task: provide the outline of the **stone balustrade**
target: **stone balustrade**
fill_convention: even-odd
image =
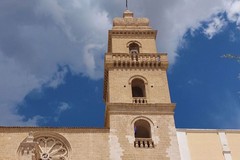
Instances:
[[[119,53],[116,53],[112,54],[106,54],[105,61],[107,65],[107,66],[120,67],[167,67],[168,65],[167,55],[165,54],[160,54],[154,53],[156,54],[142,53],[137,54]]]
[[[134,145],[134,147],[139,148],[154,148],[154,143],[151,138],[135,138]]]
[[[147,104],[147,100],[146,97],[133,97],[133,98],[132,102],[136,104]]]

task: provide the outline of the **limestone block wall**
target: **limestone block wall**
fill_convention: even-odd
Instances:
[[[20,144],[24,139],[28,136],[29,132],[50,132],[59,134],[66,138],[69,143],[71,147],[70,156],[69,160],[89,159],[90,160],[105,160],[109,159],[109,147],[108,143],[109,137],[109,129],[94,129],[72,128],[43,128],[21,127],[23,128],[15,127],[16,128],[8,127],[0,127],[0,160],[18,160],[18,155],[17,151]]]
[[[132,41],[136,41],[140,43],[142,47],[140,47],[140,53],[157,53],[156,42],[156,40],[152,38],[153,39],[141,38],[120,38],[116,37],[118,38],[112,38],[112,53],[129,53],[129,48],[127,46],[128,42]]]
[[[240,132],[239,130],[236,132],[237,131],[233,132],[235,131],[229,132],[225,132],[226,134],[227,139],[230,151],[231,151],[232,158],[233,160],[237,160],[240,159],[240,150],[239,152],[240,148]]]
[[[109,72],[109,93],[108,91],[109,97],[109,102],[114,103],[132,103],[132,98],[131,81],[130,83],[131,78],[136,77],[145,78],[147,82],[147,84],[145,84],[146,96],[148,103],[170,103],[170,96],[169,92],[167,76],[166,75],[166,71],[159,69],[137,69],[131,68],[133,69],[111,69]]]
[[[109,142],[110,150],[110,159],[115,160],[150,160],[148,159],[157,160],[178,160],[180,159],[179,155],[177,139],[173,116],[171,115],[131,115],[127,115],[112,114],[110,117],[110,136],[111,138]],[[146,120],[150,123],[151,127],[152,139],[154,142],[154,148],[138,148],[134,147],[134,139],[135,141],[134,132],[134,122],[139,119],[143,119]]]

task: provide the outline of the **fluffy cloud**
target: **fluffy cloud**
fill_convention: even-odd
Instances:
[[[207,29],[206,27],[203,31],[206,36],[210,39],[212,39],[212,37],[223,30],[223,29],[227,24],[225,20],[221,17],[214,17],[207,25]]]
[[[226,11],[228,19],[232,22],[234,23],[234,21],[240,30],[240,1],[238,0],[229,0],[225,2],[226,7]]]
[[[97,6],[93,6],[89,0],[83,0],[79,1],[75,0],[68,1],[64,0],[56,1],[43,0],[39,1],[35,0],[25,0],[21,2],[14,0],[9,1],[0,1],[0,18],[1,22],[0,29],[0,84],[0,104],[1,110],[0,121],[0,125],[36,125],[40,117],[36,115],[35,119],[28,119],[23,116],[17,115],[17,104],[21,103],[25,96],[34,89],[40,89],[42,85],[55,88],[60,84],[64,82],[64,77],[69,70],[75,74],[80,74],[95,79],[102,77],[101,71],[103,67],[102,62],[103,62],[104,46],[106,46],[107,36],[107,31],[110,27],[110,22],[107,16],[107,12],[98,8]]]
[[[58,121],[60,116],[61,116],[61,114],[67,110],[69,110],[71,107],[68,103],[64,102],[60,102],[58,107],[57,108],[55,114],[57,115],[54,117],[54,121]]]
[[[103,77],[103,56],[106,49],[107,41],[107,32],[111,27],[111,21],[113,17],[118,16],[123,12],[125,4],[122,0],[109,1],[97,0],[99,1],[87,0],[60,0],[56,1],[52,0],[13,0],[9,1],[0,1],[0,62],[0,104],[1,110],[0,121],[0,125],[36,125],[38,120],[42,118],[36,115],[33,119],[27,119],[23,116],[17,115],[17,106],[32,89],[40,88],[44,84],[54,88],[64,82],[64,77],[69,70],[73,73],[87,76],[93,79],[97,79]],[[149,18],[154,29],[159,30],[158,41],[158,45],[159,51],[168,52],[171,63],[174,63],[177,56],[177,49],[181,46],[184,41],[184,35],[189,29],[194,30],[200,27],[202,23],[218,13],[226,12],[229,21],[236,23],[239,27],[239,1],[219,0],[187,0],[183,1],[179,0],[174,0],[162,1],[154,0],[147,2],[143,0],[131,0],[128,7],[134,12],[136,16],[145,16]],[[211,27],[211,21],[220,25],[211,33],[216,33],[223,28],[221,26],[222,19],[219,24],[217,20],[209,21]],[[59,67],[65,69],[59,71]]]

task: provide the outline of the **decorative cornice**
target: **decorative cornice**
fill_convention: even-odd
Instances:
[[[108,115],[109,114],[123,114],[127,115],[131,114],[138,115],[144,115],[148,114],[153,115],[173,115],[176,104],[172,103],[165,103],[147,104],[140,104],[142,105],[131,103],[107,103],[106,106]]]
[[[111,37],[117,38],[115,37],[120,38],[142,38],[146,39],[148,38],[152,38],[156,39],[157,31],[157,30],[130,30],[119,30],[115,29],[117,30],[109,30],[109,38],[113,38]]]

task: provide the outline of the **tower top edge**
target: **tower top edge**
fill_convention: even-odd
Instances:
[[[117,17],[113,19],[113,27],[125,26],[126,27],[130,26],[131,27],[135,26],[136,27],[145,27],[150,28],[149,25],[149,19],[144,17],[142,17],[138,18],[134,17],[134,13],[127,9],[123,13],[123,17]]]

